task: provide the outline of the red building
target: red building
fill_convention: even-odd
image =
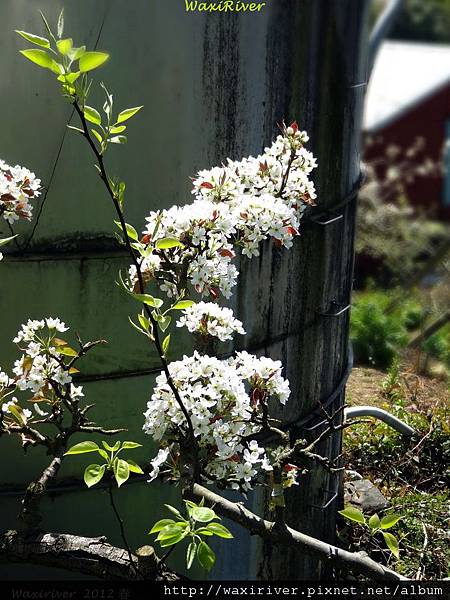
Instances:
[[[417,167],[419,174],[406,183],[407,194],[411,203],[427,212],[430,216],[450,222],[450,46],[388,41],[383,44],[377,59],[368,91],[365,118],[365,130],[368,142],[364,159],[375,164],[378,160],[381,168],[390,168],[382,165],[384,157],[389,154],[389,148],[401,150],[402,156],[408,155],[408,149],[417,148],[410,159]],[[428,167],[432,161],[434,169]]]

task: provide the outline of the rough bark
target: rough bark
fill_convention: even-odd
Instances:
[[[307,130],[311,139],[310,147],[318,158],[319,167],[314,176],[318,191],[318,213],[333,209],[355,188],[360,176],[360,136],[364,95],[366,84],[366,27],[368,2],[357,0],[335,0],[291,2],[281,0],[273,10],[268,45],[267,79],[273,82],[268,95],[265,117],[267,132],[275,122],[296,118],[302,128]],[[337,313],[350,302],[353,277],[353,250],[355,223],[355,201],[334,212],[340,218],[327,225],[311,224],[301,227],[301,237],[288,252],[266,245],[259,260],[241,267],[243,272],[238,293],[238,313],[244,322],[258,325],[266,334],[266,346],[260,351],[283,362],[292,390],[292,399],[278,417],[290,422],[309,413],[335,390],[347,367],[348,353],[349,310],[337,316],[324,316],[324,313]],[[299,486],[287,494],[286,522],[297,530],[331,543],[335,539],[337,503],[341,486],[340,477],[316,466],[302,477]],[[275,551],[267,541],[262,549],[257,576],[263,579],[314,579],[328,575],[317,560],[286,546]],[[316,450],[332,459],[339,455],[341,448],[341,433],[336,433]],[[318,433],[298,428],[293,435],[310,440]],[[341,392],[328,409],[333,412],[343,405],[345,396]],[[282,83],[287,81],[293,82],[287,91]]]
[[[290,546],[297,552],[305,553],[315,557],[322,561],[355,573],[364,575],[374,580],[407,580],[404,577],[372,560],[363,552],[352,553],[316,539],[287,527],[278,527],[272,522],[263,519],[246,508],[241,504],[232,502],[199,485],[194,485],[193,492],[194,496],[204,498],[206,502],[213,506],[217,513],[232,520],[245,528],[251,533],[268,540],[272,544]]]
[[[159,570],[143,569],[143,562],[139,560],[139,574],[130,564],[127,550],[110,545],[105,538],[89,538],[80,536],[56,533],[42,533],[26,536],[16,531],[10,531],[0,535],[0,561],[30,563],[50,567],[56,567],[107,580],[128,580],[139,579],[164,580],[171,581],[179,579],[178,575],[165,567]],[[135,562],[139,559],[136,555]]]

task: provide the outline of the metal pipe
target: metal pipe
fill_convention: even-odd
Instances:
[[[358,406],[354,407],[346,408],[344,412],[344,417],[346,421],[351,418],[370,416],[382,421],[400,433],[410,437],[417,435],[417,432],[403,421],[386,411],[380,408],[371,406]]]

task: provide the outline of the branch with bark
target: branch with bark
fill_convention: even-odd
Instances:
[[[286,544],[296,547],[301,551],[315,556],[323,561],[344,569],[349,570],[375,580],[407,580],[403,576],[374,561],[362,552],[352,553],[297,531],[285,525],[265,520],[246,508],[240,503],[234,503],[196,483],[193,487],[192,497],[197,500],[202,498],[207,505],[214,506],[214,510],[222,516],[228,518],[248,530],[250,534],[259,536],[275,544]]]

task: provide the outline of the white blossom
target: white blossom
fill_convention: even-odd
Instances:
[[[0,214],[11,225],[20,218],[31,220],[33,207],[31,201],[39,196],[41,184],[40,180],[36,178],[35,174],[23,167],[17,165],[14,167],[9,166],[2,160],[0,160]]]
[[[181,327],[186,326],[191,333],[198,333],[202,335],[207,335],[218,338],[222,341],[231,340],[234,333],[246,334],[243,328],[242,322],[235,318],[231,309],[220,306],[214,303],[199,302],[184,310],[184,313],[178,321],[176,326]]]

